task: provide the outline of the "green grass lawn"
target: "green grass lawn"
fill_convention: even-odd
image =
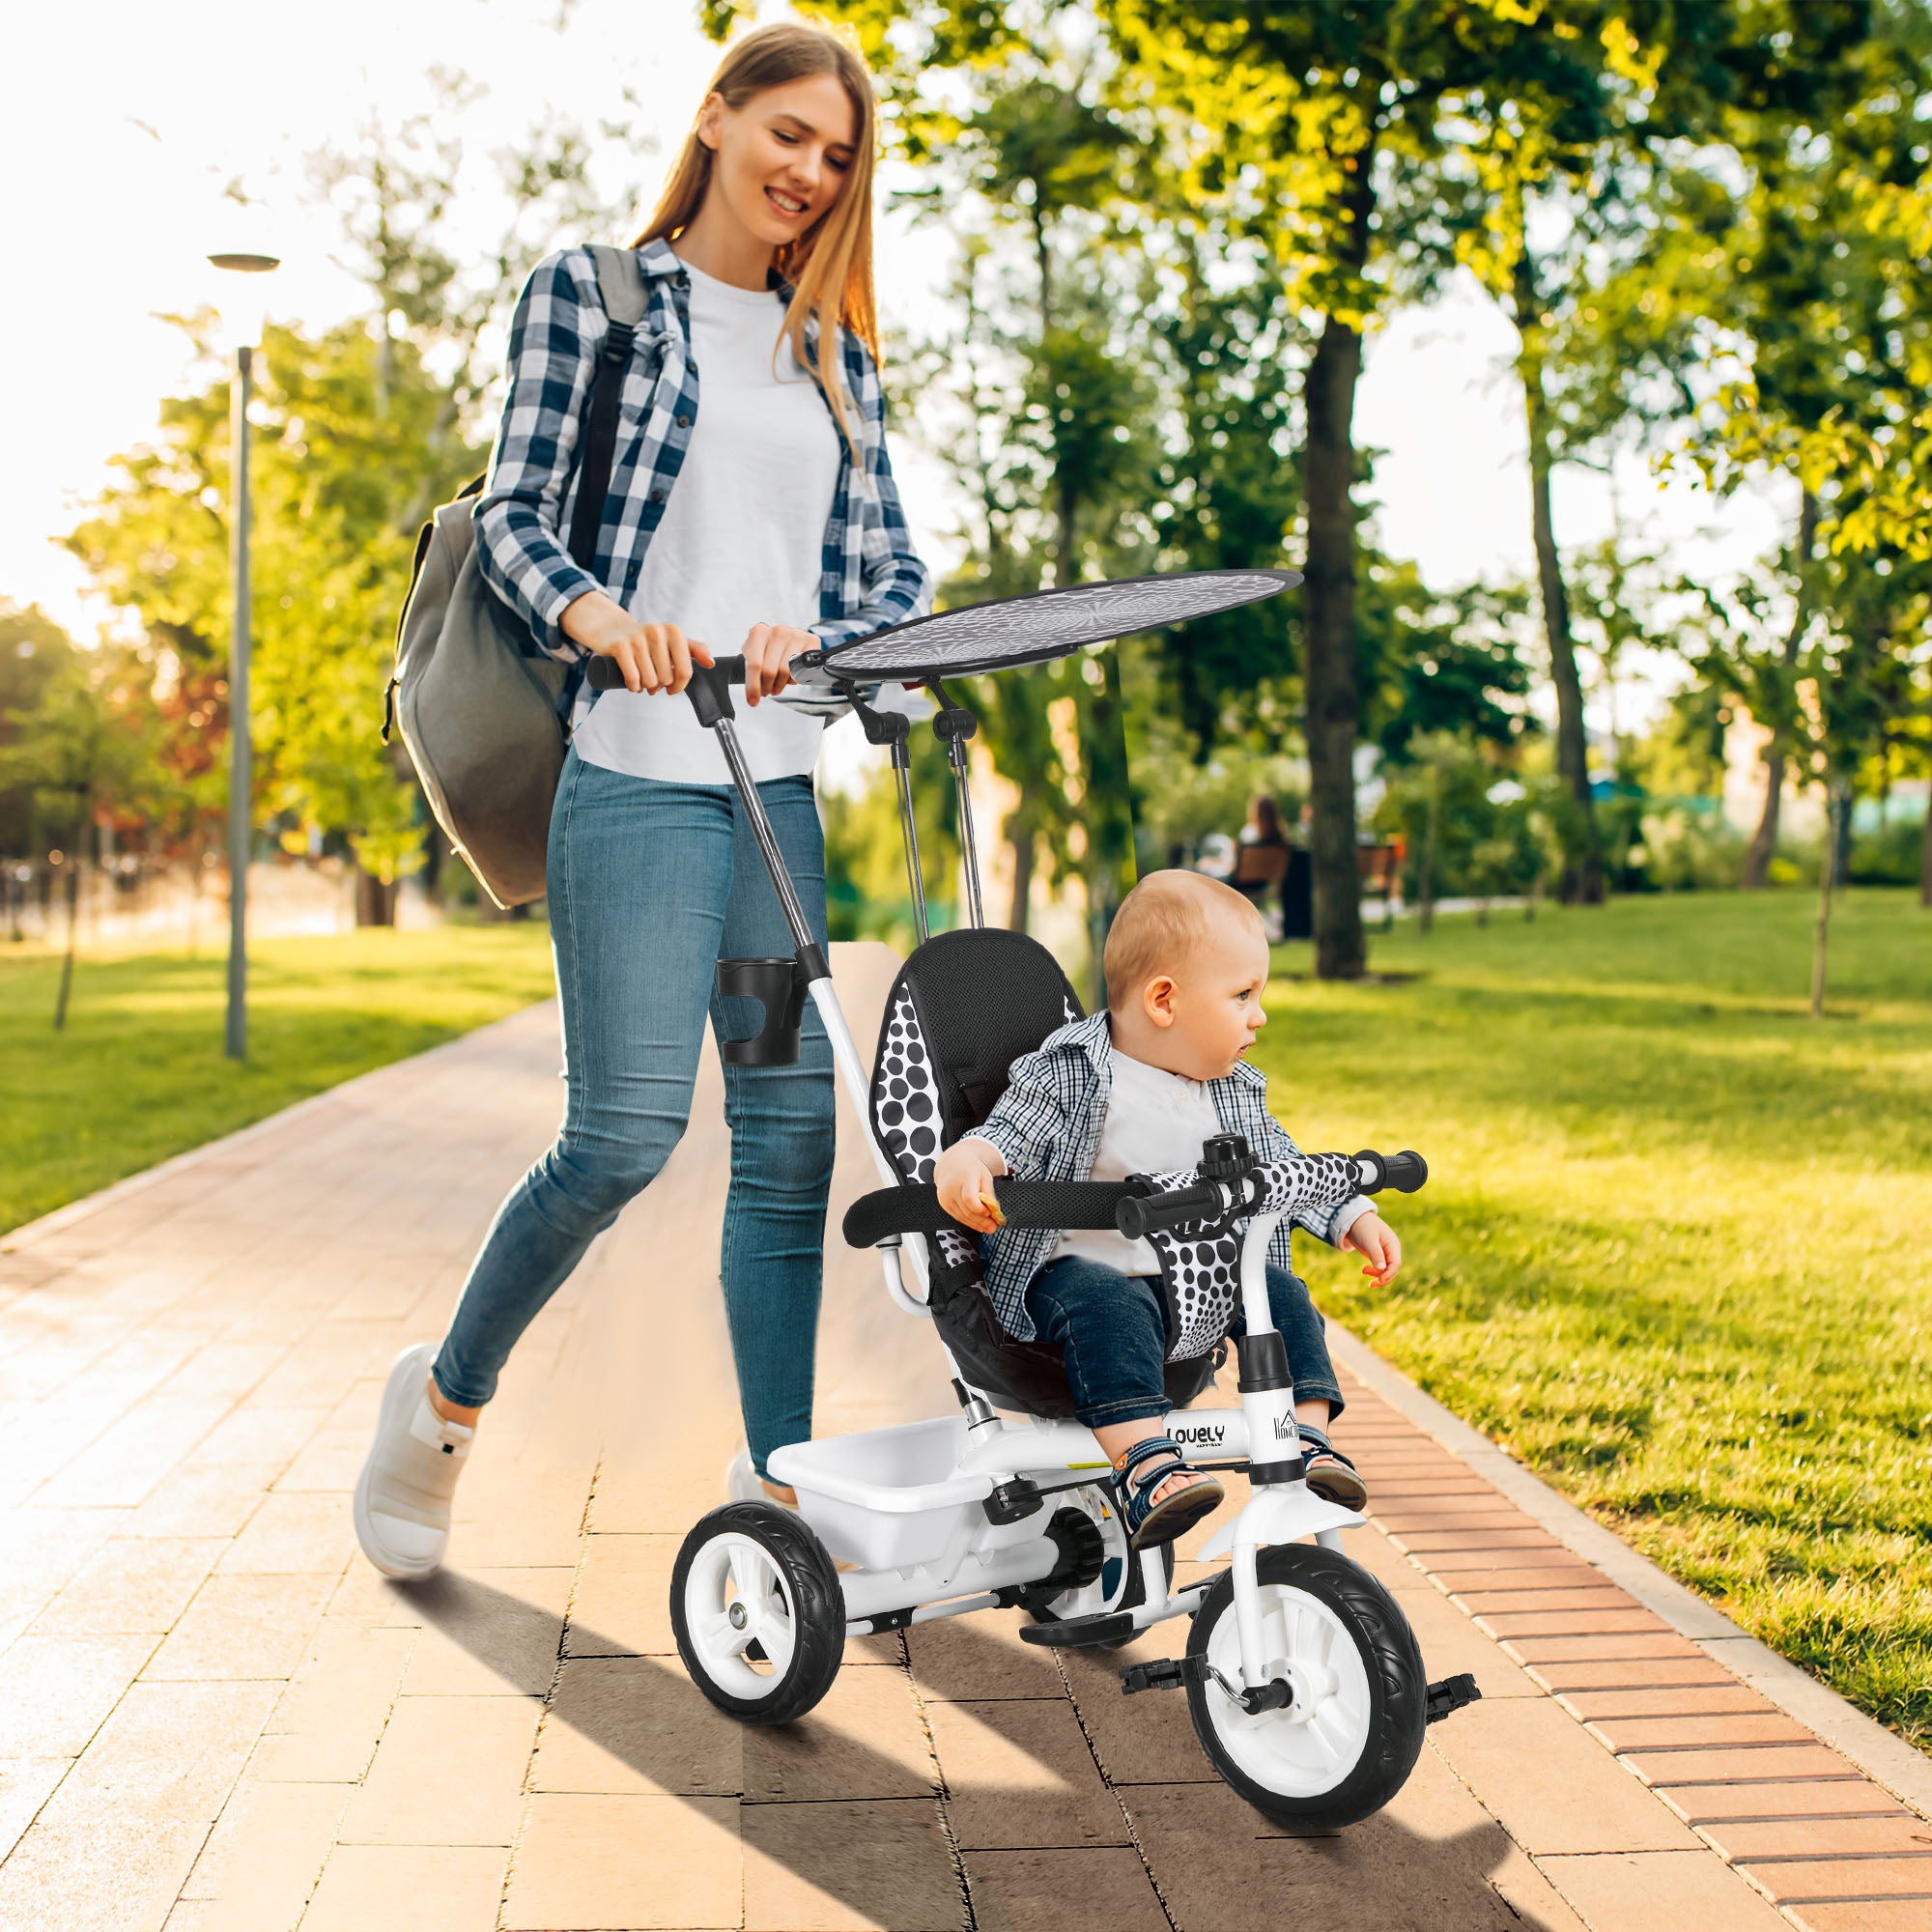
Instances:
[[[1272,1107],[1305,1147],[1418,1147],[1432,1163],[1428,1189],[1387,1204],[1407,1260],[1386,1292],[1311,1241],[1303,1251],[1319,1300],[1428,1389],[1749,1630],[1919,1745],[1932,1749],[1932,916],[1906,893],[1853,892],[1835,917],[1828,1017],[1807,1019],[1810,894],[1645,898],[1522,919],[1519,911],[1372,938],[1372,966],[1396,983],[1315,984],[1306,945],[1277,949],[1268,1025],[1257,1057],[1271,1076]]]
[[[226,958],[167,953],[79,960],[66,1031],[51,1031],[60,961],[45,954],[0,959],[0,1232],[379,1065],[413,1054],[548,995],[552,987],[548,933],[540,922],[412,930],[368,929],[345,935],[258,942],[251,952],[248,1061],[238,1065],[223,1058]]]

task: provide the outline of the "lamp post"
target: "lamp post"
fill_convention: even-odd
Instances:
[[[256,285],[244,283],[222,308],[224,327],[237,359],[231,384],[231,556],[234,597],[229,693],[231,749],[229,801],[230,926],[224,1055],[238,1061],[246,1056],[246,874],[252,841],[252,753],[249,720],[250,605],[249,540],[250,524],[248,411],[254,352],[263,328],[263,303]],[[253,277],[277,269],[278,257],[227,252],[207,258],[217,269]]]

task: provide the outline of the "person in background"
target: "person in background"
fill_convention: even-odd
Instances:
[[[1289,871],[1291,848],[1276,802],[1270,795],[1258,794],[1250,801],[1248,820],[1240,833],[1229,884],[1261,911],[1266,895],[1282,887]]]

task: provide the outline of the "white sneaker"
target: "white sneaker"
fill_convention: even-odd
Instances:
[[[358,1543],[371,1563],[385,1576],[408,1579],[428,1577],[440,1565],[448,1541],[454,1490],[474,1437],[474,1429],[441,1419],[428,1403],[427,1382],[436,1345],[422,1343],[404,1350],[392,1367],[383,1396],[375,1438],[355,1491],[353,1513]]]

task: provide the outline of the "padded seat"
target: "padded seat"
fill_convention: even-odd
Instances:
[[[889,992],[874,1065],[869,1104],[875,1130],[905,1183],[929,1184],[939,1151],[981,1125],[1005,1092],[1011,1062],[1037,1049],[1050,1033],[1084,1016],[1078,999],[1051,952],[1027,936],[997,928],[975,928],[936,934],[909,956]],[[1018,1340],[1004,1330],[985,1286],[977,1243],[965,1233],[941,1232],[933,1239],[929,1307],[961,1374],[998,1406],[1048,1418],[1071,1418],[1075,1408],[1058,1346]],[[1200,1397],[1226,1357],[1225,1345],[1204,1355],[1166,1365],[1169,1401],[1179,1407]]]

